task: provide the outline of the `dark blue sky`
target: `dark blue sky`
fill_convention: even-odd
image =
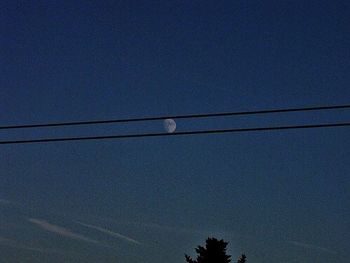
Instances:
[[[13,262],[85,262],[184,262],[184,252],[189,254],[210,235],[230,241],[229,250],[235,260],[241,252],[247,253],[249,262],[346,262],[350,245],[350,190],[349,175],[350,169],[348,128],[327,129],[106,141],[75,142],[23,145],[1,145],[0,153],[0,256]],[[344,104],[350,103],[350,26],[350,4],[345,1],[201,1],[0,1],[0,124],[4,125],[217,112]],[[177,121],[178,130],[266,125],[349,121],[349,110],[331,112],[275,115],[263,117],[230,118],[223,120]],[[161,122],[128,125],[12,131],[1,131],[0,139],[106,134],[133,132],[163,131]]]

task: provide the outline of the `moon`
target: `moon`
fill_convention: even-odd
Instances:
[[[173,133],[176,129],[176,122],[172,119],[165,119],[163,123],[164,128],[167,133]]]

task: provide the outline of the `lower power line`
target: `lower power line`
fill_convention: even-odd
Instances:
[[[150,137],[173,136],[197,135],[206,134],[213,134],[236,133],[253,132],[268,131],[272,131],[283,130],[320,128],[343,127],[350,126],[350,122],[345,122],[343,123],[314,124],[305,125],[283,126],[261,127],[245,128],[223,129],[211,130],[189,131],[169,133],[150,133],[136,134],[114,135],[98,136],[76,137],[48,138],[35,139],[23,140],[14,140],[0,141],[0,145],[11,144],[16,144],[39,143],[57,142],[70,141],[98,140],[116,139],[139,138]]]

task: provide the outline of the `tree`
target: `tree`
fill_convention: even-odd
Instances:
[[[242,254],[240,258],[238,259],[237,263],[245,263],[246,262],[246,258],[245,254]]]
[[[205,247],[199,246],[195,249],[198,255],[195,261],[190,256],[186,255],[185,256],[187,262],[190,263],[227,263],[231,262],[231,256],[226,254],[226,247],[228,243],[222,240],[218,240],[215,238],[207,238]]]

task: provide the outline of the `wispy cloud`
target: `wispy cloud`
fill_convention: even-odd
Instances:
[[[38,252],[44,252],[44,250],[39,248],[37,248],[26,246],[20,245],[16,242],[12,240],[5,238],[0,237],[0,245],[4,245],[8,247],[23,249]]]
[[[314,245],[301,242],[295,241],[289,241],[287,242],[296,246],[302,247],[307,249],[311,249],[325,252],[333,254],[338,254],[335,251],[322,247]]]
[[[0,197],[0,205],[8,205],[12,204],[12,202],[8,200],[4,199],[1,199]]]
[[[180,232],[190,234],[205,234],[211,231],[206,231],[195,229],[179,227],[169,226],[156,224],[154,223],[141,223],[133,222],[134,225],[137,225],[141,227],[157,229],[158,230],[169,232],[174,232],[178,233]]]
[[[129,237],[123,235],[119,233],[112,231],[108,229],[97,226],[84,223],[77,221],[75,222],[83,226],[100,231],[101,232],[109,235],[123,240],[129,242],[139,245],[141,245],[142,244],[138,241]]]
[[[146,222],[128,221],[122,221],[110,218],[102,217],[95,216],[94,219],[105,222],[111,222],[115,224],[122,225],[126,225],[141,228],[147,228],[157,230],[164,232],[174,232],[179,233],[179,232],[183,233],[192,234],[205,234],[210,233],[213,231],[187,228],[174,226],[161,225],[159,224]]]
[[[98,241],[77,233],[75,233],[68,229],[67,228],[52,224],[44,220],[32,218],[30,218],[27,220],[34,224],[47,231],[69,238],[86,242],[99,245],[106,246],[106,245]]]
[[[6,238],[0,237],[0,245],[1,245],[13,248],[27,250],[35,252],[43,253],[47,253],[64,254],[68,254],[65,252],[60,250],[52,249],[46,249],[28,246],[20,244],[17,242],[13,240]]]

